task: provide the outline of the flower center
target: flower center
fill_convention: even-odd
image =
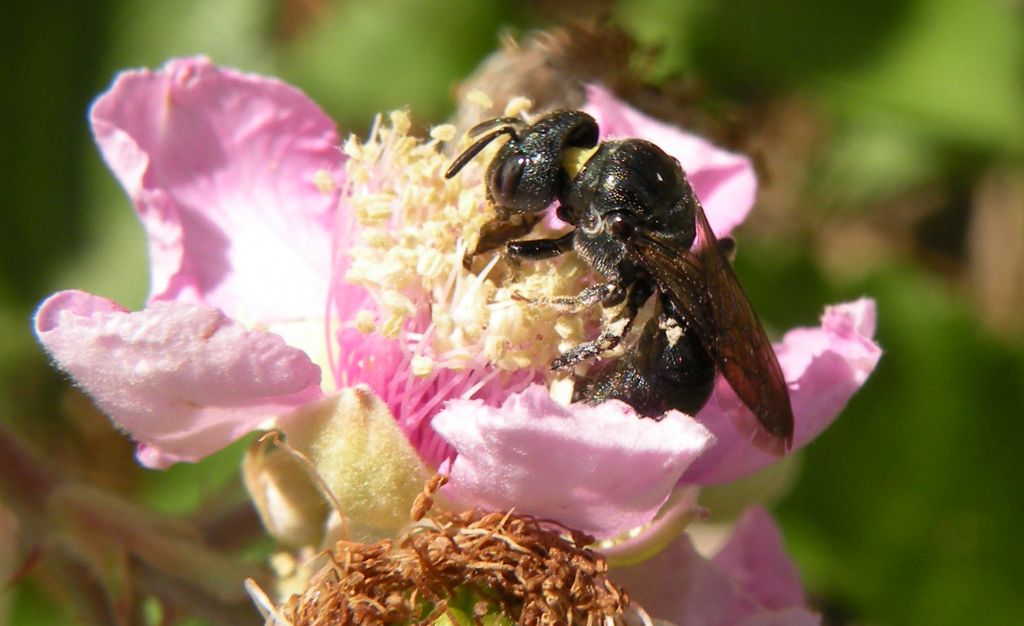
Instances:
[[[441,151],[441,138],[452,138],[455,130],[449,126],[436,127],[426,141],[409,136],[410,120],[404,112],[390,115],[389,123],[377,123],[365,143],[353,137],[346,144],[349,190],[344,208],[355,218],[356,228],[347,255],[344,280],[366,288],[367,298],[352,316],[360,330],[399,340],[409,357],[414,375],[428,376],[440,369],[457,370],[486,364],[502,371],[512,372],[527,369],[548,377],[549,365],[561,347],[583,341],[585,321],[597,322],[600,310],[570,315],[513,298],[513,293],[542,298],[576,293],[587,282],[589,271],[571,255],[522,267],[511,267],[501,249],[472,256],[483,232],[498,219],[486,198],[483,174],[498,145],[485,151],[457,177],[445,181],[443,174],[451,158]],[[542,223],[531,237],[547,235]]]

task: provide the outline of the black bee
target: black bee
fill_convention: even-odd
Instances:
[[[771,344],[678,161],[647,140],[629,139],[600,142],[597,121],[582,111],[559,110],[546,115],[530,125],[516,118],[493,118],[473,128],[471,134],[486,133],[451,163],[445,178],[452,178],[491,141],[505,134],[509,137],[486,169],[487,195],[501,219],[540,213],[556,200],[558,217],[576,228],[558,238],[509,241],[506,248],[513,257],[542,260],[573,250],[606,280],[572,297],[554,299],[548,303],[570,311],[593,305],[614,306],[624,303],[621,315],[606,326],[597,338],[575,346],[552,362],[553,369],[567,369],[615,348],[627,334],[643,304],[655,295],[655,314],[641,331],[636,347],[618,359],[600,364],[577,382],[573,400],[596,404],[611,398],[622,399],[644,416],[656,418],[673,408],[692,415],[705,405],[713,390],[716,371],[720,371],[757,421],[742,425],[756,446],[780,455],[793,444],[793,416],[785,380]]]

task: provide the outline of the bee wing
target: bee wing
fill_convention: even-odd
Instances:
[[[686,322],[695,328],[722,374],[742,401],[754,414],[758,423],[739,423],[740,428],[750,433],[752,443],[769,452],[781,454],[792,445],[793,415],[785,379],[771,343],[710,226],[701,207],[696,204],[696,238],[693,250],[679,250],[663,241],[659,241],[656,233],[637,233],[631,240],[633,253],[662,290],[687,318]]]

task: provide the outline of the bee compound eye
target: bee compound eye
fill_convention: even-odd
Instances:
[[[607,226],[608,232],[616,238],[620,240],[625,240],[632,236],[634,230],[634,226],[631,220],[627,219],[627,217],[620,213],[613,213],[605,218]]]
[[[529,162],[529,158],[523,155],[513,155],[501,161],[491,172],[490,188],[492,192],[501,203],[507,203],[511,204],[515,197],[525,169]]]

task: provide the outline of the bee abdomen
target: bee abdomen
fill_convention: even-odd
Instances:
[[[641,416],[658,419],[668,410],[674,409],[693,416],[706,404],[713,390],[716,370],[714,361],[704,348],[695,332],[681,329],[664,315],[647,323],[635,348],[619,359],[606,364],[596,372],[576,381],[574,400],[596,405],[610,399],[617,399],[630,404]]]

